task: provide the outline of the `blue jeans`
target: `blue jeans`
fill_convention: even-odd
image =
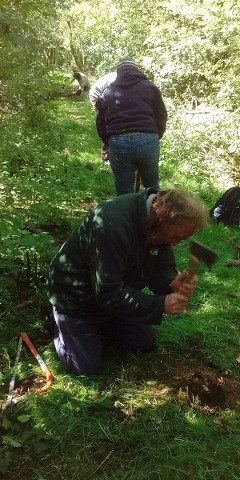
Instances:
[[[136,351],[149,352],[155,349],[156,343],[156,333],[153,325],[144,324],[130,321],[111,318],[107,313],[98,315],[88,314],[68,314],[58,311],[54,306],[50,321],[51,329],[53,333],[55,349],[65,369],[69,372],[78,375],[85,375],[97,374],[101,370],[103,349],[102,344],[102,335],[110,339],[121,348]]]
[[[144,188],[153,187],[159,189],[159,168],[158,164],[159,160],[159,151],[160,145],[159,138],[157,133],[128,133],[130,134],[116,135],[112,135],[109,140],[109,148],[110,152],[109,159],[114,178],[115,186],[117,195],[134,192],[135,172],[137,168],[139,171]]]

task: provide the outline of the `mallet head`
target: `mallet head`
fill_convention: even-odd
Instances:
[[[191,254],[198,259],[198,260],[203,262],[209,267],[215,263],[217,261],[218,257],[217,253],[209,247],[196,240],[192,240],[192,241],[189,248]]]

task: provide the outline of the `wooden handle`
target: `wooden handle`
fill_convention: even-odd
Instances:
[[[226,262],[226,266],[230,267],[231,266],[239,266],[240,268],[240,258],[239,260],[231,259],[227,259]]]
[[[188,272],[188,280],[190,280],[197,272],[199,266],[200,260],[198,258],[193,255],[192,254],[189,267]]]
[[[135,191],[136,193],[139,192],[141,180],[139,171],[137,169],[136,174],[136,180]]]

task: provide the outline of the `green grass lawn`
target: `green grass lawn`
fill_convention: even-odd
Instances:
[[[0,248],[1,267],[0,346],[1,403],[0,420],[1,439],[0,450],[0,471],[6,480],[17,478],[27,480],[234,480],[240,478],[240,419],[239,414],[240,392],[239,364],[236,359],[240,354],[239,268],[225,266],[226,258],[236,258],[236,245],[240,244],[239,227],[228,227],[214,223],[207,229],[196,234],[195,238],[215,249],[220,257],[211,270],[200,264],[198,285],[185,313],[177,316],[165,316],[161,325],[157,327],[158,343],[157,351],[147,355],[123,353],[110,346],[105,353],[104,369],[98,377],[79,377],[65,373],[57,357],[47,328],[46,307],[45,274],[53,254],[90,208],[99,202],[115,195],[110,167],[100,162],[101,142],[96,133],[93,109],[87,97],[83,96],[53,100],[45,111],[36,111],[37,122],[29,129],[29,118],[18,119],[3,135],[0,203],[2,242]],[[190,161],[192,157],[184,153],[184,145],[181,139],[182,154],[173,150],[174,126],[172,120],[163,140],[161,153],[160,178],[161,187],[181,185],[200,195],[210,207],[231,182],[228,177],[223,180],[208,174],[208,165]],[[26,332],[53,374],[54,383],[46,394],[32,394],[46,382],[38,364],[26,345],[22,348],[17,375],[15,396],[29,391],[27,398],[18,404],[5,407],[20,334]],[[189,239],[174,248],[179,270],[189,267]]]

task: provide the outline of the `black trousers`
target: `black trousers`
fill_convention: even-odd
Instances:
[[[81,315],[61,313],[53,306],[53,313],[51,319],[56,351],[64,367],[68,372],[80,375],[98,374],[102,367],[102,355],[103,351],[102,338],[103,335],[108,337],[117,345],[122,348],[146,352],[152,351],[156,345],[156,333],[153,326],[127,320],[122,320],[111,318],[106,313],[105,317],[102,312],[98,315],[86,314]]]

